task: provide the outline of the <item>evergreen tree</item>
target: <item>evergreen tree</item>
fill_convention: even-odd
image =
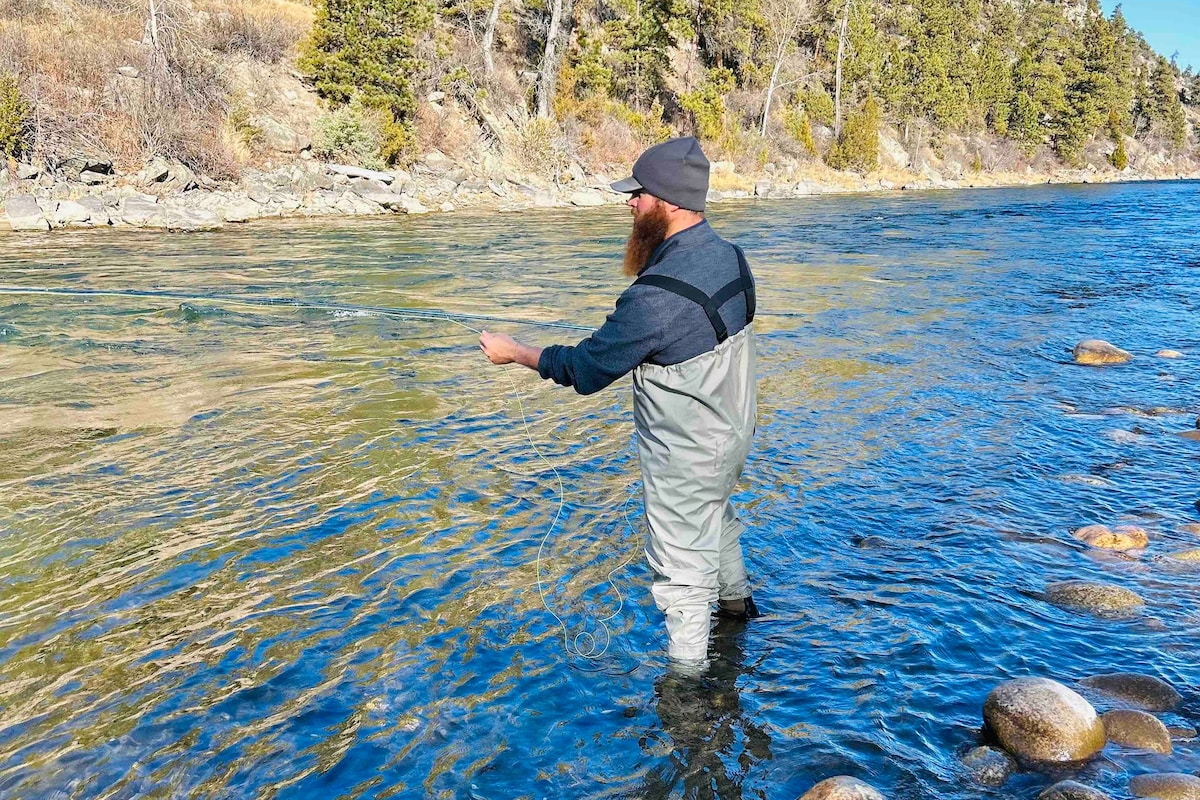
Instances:
[[[1186,119],[1176,82],[1175,69],[1164,57],[1159,56],[1149,82],[1148,93],[1145,103],[1152,130],[1162,136],[1176,149],[1180,149],[1186,144],[1187,126]]]
[[[9,74],[0,74],[0,155],[9,158],[20,157],[26,145],[27,136],[29,132],[29,104],[21,97],[16,77]]]
[[[835,169],[857,171],[864,174],[878,167],[879,149],[879,128],[882,122],[882,111],[873,95],[868,95],[861,109],[857,112],[849,115],[843,128],[841,137],[828,154],[827,163]]]
[[[299,67],[312,77],[318,94],[336,104],[347,104],[356,97],[363,105],[385,114],[383,157],[390,163],[404,156],[410,145],[412,120],[415,111],[415,95],[409,76],[424,66],[416,53],[416,41],[433,23],[433,8],[430,0],[318,0],[312,32],[303,49]]]
[[[671,21],[678,19],[677,0],[605,0],[601,12],[610,17],[604,24],[604,37],[607,60],[612,72],[611,90],[614,96],[626,99],[640,110],[653,103],[663,91],[671,71],[671,50],[677,43],[679,26]]]

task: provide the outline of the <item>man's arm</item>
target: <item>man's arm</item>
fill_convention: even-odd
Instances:
[[[481,349],[493,364],[517,363],[532,369],[536,370],[543,349],[520,343],[507,334],[490,333],[485,330],[481,332],[480,341]]]

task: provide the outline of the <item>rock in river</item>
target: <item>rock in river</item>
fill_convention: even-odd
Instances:
[[[975,747],[963,756],[962,763],[974,781],[985,786],[997,787],[1003,784],[1017,768],[1017,763],[1006,753],[993,747]]]
[[[1093,787],[1070,780],[1063,780],[1049,787],[1038,795],[1038,800],[1111,800],[1108,795]]]
[[[1148,534],[1141,528],[1130,525],[1121,525],[1110,528],[1104,525],[1088,525],[1073,531],[1073,537],[1095,548],[1121,551],[1144,548],[1148,543]]]
[[[1126,746],[1140,748],[1163,754],[1170,754],[1172,750],[1171,736],[1165,725],[1159,719],[1144,711],[1120,709],[1107,712],[1100,717],[1104,724],[1107,738],[1109,742]]]
[[[1182,701],[1182,697],[1172,686],[1155,677],[1134,673],[1110,673],[1088,677],[1080,681],[1081,685],[1094,689],[1107,696],[1147,711],[1161,712],[1174,710]]]
[[[1144,600],[1131,590],[1112,584],[1079,580],[1050,583],[1046,588],[1046,598],[1055,605],[1101,613],[1111,613],[1124,611],[1144,605]]]
[[[1200,777],[1184,773],[1157,773],[1136,776],[1130,782],[1130,791],[1135,797],[1154,798],[1161,800],[1200,800]]]
[[[819,782],[803,795],[799,800],[885,800],[884,796],[873,787],[855,778],[847,776],[836,776]]]
[[[48,230],[50,226],[35,198],[27,195],[17,195],[9,198],[4,204],[4,208],[9,224],[13,231]]]
[[[1025,761],[1059,763],[1085,760],[1099,752],[1105,744],[1104,727],[1092,706],[1081,696],[1060,683],[1044,678],[1021,678],[1004,682],[992,690],[984,704],[983,713],[986,726],[1009,753]]]
[[[1096,366],[1128,363],[1133,358],[1132,354],[1104,340],[1091,339],[1078,342],[1073,351],[1076,363]]]

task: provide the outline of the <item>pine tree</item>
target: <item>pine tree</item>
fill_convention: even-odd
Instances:
[[[8,74],[0,74],[0,154],[8,158],[20,157],[25,147],[29,128],[29,105],[21,96],[16,78]]]
[[[347,104],[356,97],[366,106],[386,114],[383,155],[387,161],[394,162],[402,157],[411,145],[412,121],[415,111],[415,93],[408,76],[419,71],[423,65],[416,53],[416,41],[433,23],[433,8],[430,0],[319,0],[310,38],[304,45],[299,67],[313,77],[317,93],[335,104]]]
[[[671,22],[676,18],[674,0],[606,0],[600,14],[610,17],[604,24],[604,34],[608,63],[612,71],[612,95],[629,100],[635,108],[644,109],[655,101],[663,90],[671,71],[670,53],[678,40],[678,25]],[[690,31],[683,31],[690,36]]]

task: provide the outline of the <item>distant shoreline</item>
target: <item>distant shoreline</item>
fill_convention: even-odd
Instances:
[[[404,171],[385,173],[311,162],[302,166],[290,165],[272,173],[255,173],[238,188],[153,193],[127,184],[88,187],[68,182],[40,183],[7,195],[0,206],[0,233],[53,232],[57,230],[146,230],[170,232],[210,231],[266,219],[322,219],[453,213],[459,211],[527,212],[544,209],[581,208],[622,204],[625,197],[608,189],[609,176],[598,176],[557,184],[524,175],[489,180],[471,176],[427,174],[415,177]],[[997,188],[1200,180],[1200,173],[1145,173],[1062,170],[1051,173],[979,173],[948,179],[931,171],[921,174],[897,171],[862,176],[826,170],[820,173],[752,176],[714,170],[708,202],[717,205],[736,201],[796,199],[813,196]]]

